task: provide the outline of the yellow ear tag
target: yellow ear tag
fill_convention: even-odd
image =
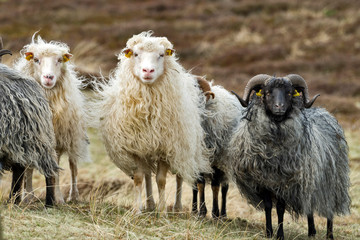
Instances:
[[[26,53],[25,59],[29,61],[32,59],[33,59],[33,54],[31,53]]]
[[[300,96],[299,92],[296,90],[295,89],[295,94],[294,92],[293,97],[297,97]]]
[[[63,62],[66,62],[70,60],[64,53],[63,58]]]
[[[130,58],[133,54],[134,53],[130,50],[126,52],[125,53],[125,57]]]
[[[173,52],[173,50],[171,49],[167,49],[166,52],[167,57],[168,56],[172,56]]]
[[[261,89],[255,94],[260,97],[263,96],[262,91],[262,89]]]

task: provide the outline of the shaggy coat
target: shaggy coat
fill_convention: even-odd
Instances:
[[[53,127],[51,123],[51,113],[42,88],[35,82],[22,77],[16,72],[10,69],[4,65],[0,63],[0,107],[1,111],[0,122],[0,154],[1,172],[5,170],[11,170],[13,164],[19,164],[23,167],[32,167],[38,169],[40,173],[48,177],[54,176],[58,171],[59,168],[56,162],[56,154],[54,148],[55,144],[55,140],[53,132]]]
[[[61,74],[55,86],[51,89],[44,89],[47,98],[49,102],[53,117],[53,122],[56,139],[56,149],[59,154],[66,152],[70,155],[74,155],[78,159],[88,161],[89,159],[88,148],[88,142],[86,132],[86,115],[84,111],[84,97],[80,90],[81,88],[81,81],[77,76],[73,66],[69,61],[65,64],[62,63]],[[27,76],[33,78],[40,83],[40,79],[36,75],[33,61],[27,61],[24,56],[24,52],[32,52],[37,53],[39,57],[42,56],[57,55],[61,56],[64,54],[69,53],[69,48],[65,43],[55,42],[54,41],[47,43],[38,36],[37,41],[33,39],[32,43],[25,46],[21,52],[23,56],[19,59],[15,65],[15,68],[23,73]]]
[[[35,57],[40,60],[44,57],[52,57],[60,59],[58,64],[60,68],[60,73],[56,78],[56,84],[51,88],[44,87],[45,94],[49,102],[52,114],[52,120],[54,128],[56,140],[56,150],[59,162],[62,153],[68,153],[72,180],[69,197],[69,200],[78,200],[79,194],[77,188],[77,161],[91,162],[88,147],[89,143],[86,131],[87,114],[85,112],[85,108],[84,97],[81,91],[81,79],[77,78],[77,74],[74,70],[74,67],[70,61],[62,61],[64,55],[70,58],[69,47],[64,43],[52,41],[46,43],[39,35],[36,40],[34,35],[31,43],[25,46],[21,52],[22,57],[15,63],[15,68],[22,72],[26,76],[35,79],[38,83],[42,84],[41,80],[43,77],[36,68],[36,64]],[[57,201],[64,202],[59,186],[59,179],[57,176],[56,180],[57,184],[56,189]],[[33,60],[26,59],[29,52],[33,54],[34,58]],[[30,179],[31,172],[26,174]],[[32,191],[31,187],[27,188],[30,191]],[[26,182],[31,186],[31,182]]]
[[[286,120],[279,123],[270,119],[266,113],[262,99],[254,94],[251,102],[247,110],[244,114],[230,142],[228,151],[230,163],[233,168],[234,179],[240,191],[254,207],[264,207],[259,191],[265,188],[276,194],[276,197],[284,199],[288,209],[296,215],[308,215],[316,212],[321,216],[331,219],[335,215],[348,214],[350,206],[350,198],[348,192],[350,184],[349,178],[348,147],[342,129],[334,117],[322,108],[302,108],[302,102],[299,96],[295,102]]]
[[[136,169],[135,156],[143,160],[141,164],[155,172],[158,161],[166,161],[169,165],[172,172],[178,174],[188,182],[192,184],[200,172],[212,172],[207,158],[207,150],[204,143],[205,134],[201,126],[201,115],[204,114],[205,99],[197,84],[196,78],[185,71],[174,56],[166,56],[164,61],[164,72],[155,83],[150,85],[144,84],[131,72],[134,67],[134,57],[128,58],[120,53],[118,66],[110,80],[109,85],[102,86],[101,97],[96,113],[100,118],[100,127],[106,148],[113,162],[129,176],[133,176]],[[172,44],[165,38],[148,37],[146,33],[133,36],[127,43],[127,48],[131,48],[140,43],[148,52],[160,43],[166,48],[171,48]]]

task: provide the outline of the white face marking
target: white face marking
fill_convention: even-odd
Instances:
[[[35,54],[33,61],[34,61],[36,78],[37,78],[41,85],[45,88],[50,89],[54,87],[59,76],[60,76],[63,59],[63,57],[54,55],[52,56],[42,56],[38,58]]]
[[[134,74],[145,84],[151,84],[155,82],[164,72],[164,63],[165,49],[163,48],[156,51],[146,52],[148,51],[141,50],[137,48],[137,46],[134,47],[133,55],[135,63],[134,66]]]

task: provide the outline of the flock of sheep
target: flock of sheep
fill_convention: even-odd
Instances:
[[[176,197],[174,210],[182,211],[181,194],[183,180],[193,186],[193,199],[192,212],[204,217],[207,212],[204,200],[204,188],[207,181],[211,182],[213,197],[212,217],[226,217],[226,196],[230,181],[234,182],[248,202],[256,208],[266,209],[266,237],[272,237],[271,208],[275,200],[278,219],[277,239],[284,239],[283,218],[286,209],[294,216],[307,216],[309,228],[308,236],[316,235],[313,213],[327,218],[327,238],[333,239],[333,216],[346,214],[350,212],[348,148],[343,130],[334,117],[324,109],[311,107],[317,96],[310,100],[306,82],[301,76],[293,74],[282,77],[275,77],[263,74],[253,77],[246,86],[243,98],[190,73],[179,64],[172,45],[166,37],[154,37],[151,31],[135,35],[127,41],[126,46],[118,56],[118,65],[109,78],[109,82],[94,81],[97,101],[85,104],[85,99],[81,91],[81,80],[70,61],[72,56],[66,44],[54,41],[48,42],[34,35],[31,42],[22,49],[20,57],[12,69],[0,63],[0,104],[2,113],[0,117],[0,171],[9,170],[13,172],[10,201],[20,203],[22,183],[27,193],[27,201],[32,195],[32,169],[38,169],[46,178],[46,206],[64,202],[59,186],[59,158],[64,153],[68,154],[71,173],[71,187],[68,201],[79,199],[77,184],[77,161],[90,161],[86,128],[91,125],[99,129],[108,154],[115,165],[134,180],[135,200],[134,210],[139,214],[144,209],[141,193],[144,179],[146,192],[146,209],[163,212],[165,208],[165,188],[167,171],[176,174]],[[151,176],[155,172],[159,198],[157,206],[153,198]],[[221,185],[222,205],[219,211],[218,197]],[[0,50],[0,55],[9,54],[8,50]],[[85,109],[85,105],[89,105],[91,111]],[[198,192],[200,202],[198,211]]]

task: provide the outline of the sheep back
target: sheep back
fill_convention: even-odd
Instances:
[[[212,152],[210,159],[211,165],[216,167],[220,169],[225,172],[228,172],[228,166],[223,158],[225,149],[227,147],[228,141],[240,118],[244,109],[234,95],[232,94],[222,87],[217,85],[218,86],[211,86],[211,91],[215,94],[215,98],[209,99],[206,103],[206,115],[204,116],[204,120],[202,124],[206,134],[205,141],[206,145]]]
[[[51,112],[43,90],[36,82],[21,77],[20,74],[10,69],[4,65],[0,64],[0,107],[1,111],[0,122],[0,156],[3,170],[11,170],[12,163],[18,163],[25,167],[29,166],[37,169],[46,176],[52,176],[56,174],[59,168],[56,162],[55,141],[51,119]]]

